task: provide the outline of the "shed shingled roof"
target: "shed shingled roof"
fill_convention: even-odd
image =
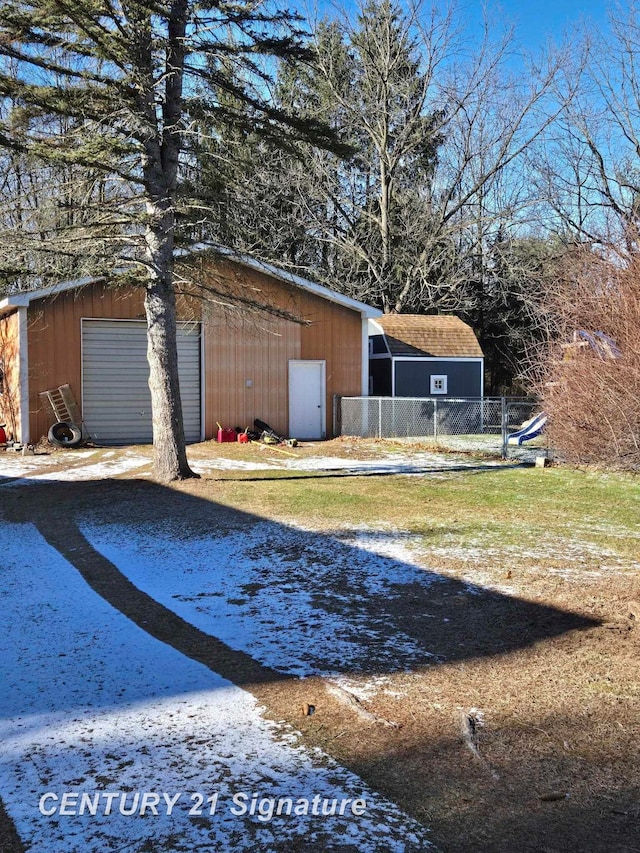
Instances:
[[[397,314],[381,316],[373,322],[383,330],[391,355],[396,356],[423,356],[457,358],[482,358],[483,353],[472,328],[456,316],[422,315],[408,315]]]

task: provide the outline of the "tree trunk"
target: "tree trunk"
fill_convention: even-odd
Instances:
[[[150,82],[142,93],[142,111],[152,129],[146,141],[143,167],[148,223],[146,231],[146,251],[149,273],[145,297],[145,309],[147,321],[147,355],[150,369],[149,384],[151,393],[155,479],[166,482],[198,476],[190,468],[187,461],[181,401],[179,387],[176,328],[176,304],[173,280],[173,260],[175,225],[175,202],[180,141],[179,129],[182,116],[182,91],[184,67],[184,42],[187,14],[187,0],[174,0],[168,21],[167,66],[170,71],[166,76],[162,131],[158,134],[153,87]],[[149,82],[153,80],[150,13],[144,12],[144,39],[140,40],[141,64]]]
[[[190,469],[187,461],[178,374],[176,301],[173,280],[173,264],[175,213],[171,192],[167,189],[165,171],[161,166],[160,147],[151,140],[147,147],[147,210],[149,221],[146,232],[146,251],[149,273],[145,296],[145,310],[147,321],[147,355],[150,369],[149,384],[151,393],[154,455],[154,474],[157,480],[165,482],[197,476]]]
[[[154,475],[159,482],[167,482],[196,476],[187,463],[182,410],[179,388],[176,331],[176,318],[175,295],[171,280],[155,278],[147,284],[145,298],[145,309],[148,327],[147,338],[147,355],[150,369],[149,382],[152,404],[154,463]]]
[[[167,193],[162,191],[161,170],[149,169],[149,198],[146,203],[150,223],[146,230],[147,257],[149,272],[145,296],[145,310],[147,322],[147,356],[150,370],[149,381],[151,396],[155,478],[162,483],[197,476],[190,468],[187,461],[178,371],[176,302],[173,280],[173,261],[175,214],[173,205],[167,202]],[[155,146],[149,145],[149,161],[153,160]]]

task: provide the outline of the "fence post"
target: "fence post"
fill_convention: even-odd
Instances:
[[[434,397],[434,413],[433,420],[434,418],[433,427],[434,441],[438,442],[437,441],[438,433],[438,399]]]
[[[501,424],[502,446],[502,451],[501,453],[502,459],[507,460],[508,444],[508,437],[507,433],[508,429],[507,406],[506,398],[502,395],[501,400]]]
[[[378,437],[382,439],[382,397],[379,397],[378,400],[379,409],[378,422]]]
[[[339,407],[340,396],[334,393],[333,398],[333,436],[336,437],[341,434],[341,427],[339,427],[338,411]]]

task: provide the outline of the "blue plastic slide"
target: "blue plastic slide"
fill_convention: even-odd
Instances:
[[[524,442],[533,439],[541,434],[547,421],[547,416],[543,411],[523,424],[519,430],[509,435],[508,440],[508,445],[520,445]]]

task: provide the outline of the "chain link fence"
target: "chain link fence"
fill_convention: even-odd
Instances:
[[[426,439],[448,449],[467,451],[480,451],[509,458],[526,459],[541,453],[541,448],[547,449],[544,437],[533,438],[520,444],[509,443],[508,437],[518,431],[539,409],[537,402],[530,398],[489,397],[481,398],[436,398],[336,397],[334,409],[334,434],[373,438]]]

